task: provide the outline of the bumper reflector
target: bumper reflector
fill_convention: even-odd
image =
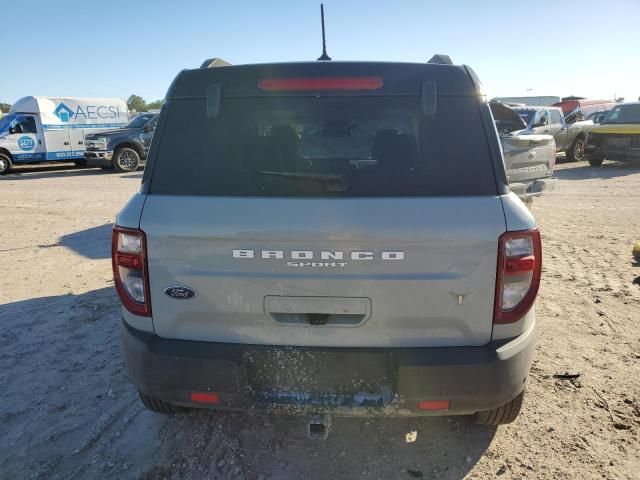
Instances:
[[[219,404],[219,397],[217,393],[209,392],[190,392],[190,397],[191,401],[196,403],[211,404]]]
[[[418,403],[418,409],[424,411],[448,410],[450,405],[450,400],[423,400]]]

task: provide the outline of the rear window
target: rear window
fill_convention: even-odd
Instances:
[[[518,114],[521,118],[522,118],[525,123],[525,124],[530,125],[531,121],[535,115],[536,111],[534,110],[526,110],[518,109],[516,110]]]
[[[224,98],[218,116],[211,118],[207,117],[205,98],[177,98],[169,101],[161,137],[152,160],[153,171],[149,192],[159,194],[222,196],[335,197],[353,197],[495,195],[497,191],[488,144],[476,99],[468,96],[439,96],[436,115],[431,117],[424,115],[419,96],[368,96],[266,97]]]
[[[640,104],[632,104],[630,105],[623,105],[614,107],[605,117],[602,122],[604,124],[636,124],[640,123]]]

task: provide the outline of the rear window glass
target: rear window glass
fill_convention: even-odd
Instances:
[[[635,124],[640,123],[640,104],[633,104],[631,105],[624,105],[615,107],[607,114],[602,123],[607,124],[618,124],[631,123]]]
[[[531,121],[535,115],[536,111],[534,110],[516,110],[518,114],[528,126],[531,122]]]
[[[338,97],[292,97],[224,98],[217,117],[207,118],[205,99],[181,98],[170,100],[163,130],[155,152],[150,192],[160,194],[221,196],[356,197],[472,195],[496,195],[496,186],[491,159],[476,98],[468,97],[439,97],[436,117],[428,117],[423,113],[419,97],[366,96],[342,96]]]

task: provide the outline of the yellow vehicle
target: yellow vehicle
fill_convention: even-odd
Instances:
[[[600,167],[605,159],[624,161],[640,161],[640,102],[616,105],[598,125],[591,130],[585,150],[585,155],[591,167]]]

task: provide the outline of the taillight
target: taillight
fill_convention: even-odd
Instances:
[[[125,308],[135,315],[150,316],[151,312],[146,252],[146,236],[141,230],[114,226],[112,240],[112,262],[115,286],[119,296]]]
[[[498,261],[494,313],[494,323],[499,324],[517,322],[530,309],[534,302],[539,288],[542,262],[542,253],[540,233],[536,228],[532,230],[506,233],[499,238]]]

